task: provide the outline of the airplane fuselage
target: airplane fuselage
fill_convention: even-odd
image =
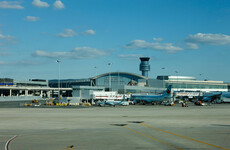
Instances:
[[[146,95],[147,96],[139,95],[133,95],[132,98],[132,100],[143,101],[150,103],[153,102],[159,102],[164,101],[169,99],[171,97],[160,96]]]
[[[170,84],[166,91],[163,91],[165,92],[161,95],[133,95],[131,96],[131,100],[135,102],[140,101],[147,103],[149,103],[162,102],[170,99],[171,97],[171,87],[172,87]]]

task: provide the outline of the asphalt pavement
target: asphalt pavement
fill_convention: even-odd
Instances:
[[[179,103],[174,106],[145,105],[147,106],[138,105],[109,107],[97,107],[77,108],[73,107],[59,108],[40,108],[34,107],[0,108],[0,149],[4,150],[8,142],[8,150],[64,150],[68,149],[77,150],[152,150],[169,150],[174,149],[183,150],[197,150],[203,149],[207,150],[214,149],[230,149],[230,104],[213,104],[209,106],[197,106],[191,105],[188,107],[182,107]],[[15,138],[9,142],[14,136]]]

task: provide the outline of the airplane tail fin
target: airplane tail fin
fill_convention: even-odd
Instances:
[[[167,89],[166,90],[163,95],[167,96],[171,96],[171,91],[172,85],[169,85]]]

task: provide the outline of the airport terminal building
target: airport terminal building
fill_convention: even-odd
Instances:
[[[173,89],[173,91],[196,91],[209,92],[218,91],[227,92],[228,90],[228,84],[223,82],[224,81],[212,81],[208,80],[200,81],[202,80],[197,80],[193,77],[181,76],[158,76],[157,79],[150,78],[143,76],[131,73],[121,72],[109,72],[111,73],[107,73],[96,76],[88,79],[84,79],[85,82],[83,82],[83,79],[73,80],[61,80],[60,83],[61,83],[61,87],[65,87],[70,88],[73,86],[95,86],[104,87],[106,92],[107,91],[119,91],[117,92],[122,94],[131,93],[153,93],[157,91],[163,90],[166,88],[170,85],[172,85]],[[52,82],[48,85],[52,86],[53,85],[57,85],[58,80],[52,80]]]
[[[211,92],[218,91],[227,92],[228,90],[228,84],[223,82],[224,81],[215,81],[205,80],[203,81],[197,80],[193,77],[183,76],[159,76],[155,79],[144,76],[126,72],[108,72],[110,73],[106,73],[90,78],[86,79],[70,80],[62,80],[60,81],[61,85],[61,87],[70,88],[74,86],[91,86],[104,87],[106,92],[107,91],[116,91],[120,94],[145,93],[159,94],[160,93],[164,90],[170,85],[172,85],[173,91],[191,91],[195,92],[196,91],[207,92]],[[58,80],[51,80],[49,84],[52,88],[52,85],[58,86]]]
[[[218,91],[225,92],[229,91],[230,84],[222,82],[224,81],[197,80],[193,77],[183,76],[168,76],[170,75],[159,76],[155,79],[148,76],[148,71],[150,71],[149,58],[147,57],[140,58],[141,62],[139,68],[143,75],[140,75],[128,72],[110,72],[101,74],[94,77],[81,79],[71,79],[53,80],[31,79],[28,81],[16,81],[12,79],[6,78],[0,79],[0,92],[1,96],[18,96],[25,95],[47,97],[57,97],[59,91],[63,97],[71,97],[73,88],[74,87],[78,86],[83,88],[83,86],[98,87],[102,88],[106,91],[114,91],[120,94],[131,94],[135,93],[146,94],[160,94],[170,85],[172,85],[172,91],[182,91],[205,92],[211,92]]]
[[[194,77],[184,76],[159,76],[155,79],[148,76],[148,70],[150,72],[149,57],[141,57],[140,60],[141,60],[139,68],[140,72],[141,70],[142,75],[126,72],[110,72],[98,75],[94,77],[83,79],[75,79],[59,80],[61,81],[55,80],[49,80],[49,87],[57,87],[59,82],[61,87],[70,88],[74,86],[89,86],[104,87],[105,91],[116,91],[120,94],[145,93],[160,94],[164,90],[170,85],[172,85],[172,91],[189,91],[196,92],[194,91],[201,92],[212,92],[216,91],[227,92],[229,89],[229,84],[222,82],[224,81],[219,81],[203,80],[205,81],[198,80]]]

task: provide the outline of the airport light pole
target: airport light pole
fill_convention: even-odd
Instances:
[[[95,72],[94,71],[93,76],[95,76],[96,78],[97,74],[97,66],[94,66]],[[90,83],[91,81],[91,86],[93,86],[94,85],[95,87],[95,83],[91,78]]]
[[[176,71],[175,72],[177,75],[177,93],[178,91],[178,86],[179,88],[178,79],[178,73],[180,72]]]
[[[60,98],[60,62],[62,61],[58,60],[56,61],[58,64],[58,98]]]
[[[95,76],[97,76],[97,66],[94,66],[95,72]]]
[[[119,70],[118,73],[118,85],[120,85],[120,81]]]
[[[199,94],[201,97],[201,89],[202,91],[201,82],[200,85],[200,90]],[[200,75],[200,81],[201,79],[202,74],[198,74]]]
[[[110,70],[112,63],[108,63],[109,69],[109,90],[110,92],[111,84],[111,68]]]
[[[164,86],[164,73],[162,73],[163,79],[163,91],[165,87]],[[166,68],[164,67],[160,68],[163,70]],[[163,72],[163,71],[162,70],[162,72]]]

